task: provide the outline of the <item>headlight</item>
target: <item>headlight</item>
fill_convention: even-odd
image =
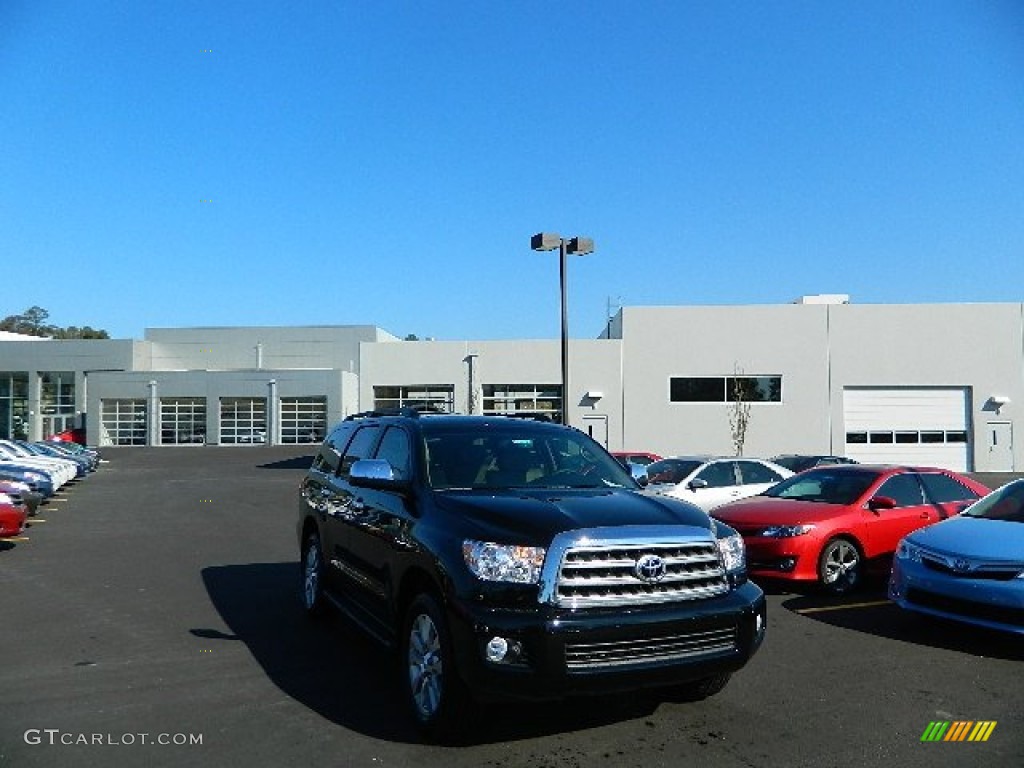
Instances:
[[[543,547],[508,545],[470,540],[463,542],[463,553],[466,564],[475,576],[486,581],[492,581],[532,584],[538,583],[546,552]]]
[[[916,546],[904,540],[899,543],[896,554],[897,557],[915,562],[920,563],[922,559],[922,550]]]
[[[738,533],[722,538],[715,539],[723,565],[728,572],[740,571],[745,570],[745,548],[742,537]]]
[[[772,538],[789,538],[804,535],[814,530],[815,526],[808,524],[803,525],[788,525],[772,526],[764,529],[761,536]]]

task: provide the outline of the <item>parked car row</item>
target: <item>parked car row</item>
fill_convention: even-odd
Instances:
[[[748,570],[753,578],[811,584],[838,595],[854,590],[868,573],[888,574],[888,596],[902,609],[1024,635],[1024,479],[1013,481],[995,491],[963,474],[932,467],[861,465],[846,457],[827,455],[779,455],[766,462],[751,459],[711,457],[674,457],[639,464],[631,453],[616,455],[648,491],[690,500],[742,534],[746,549]],[[788,476],[767,488],[754,482],[756,464],[789,470]]]
[[[28,518],[35,515],[40,505],[69,483],[98,469],[100,458],[96,451],[75,443],[43,441],[36,442],[0,440],[0,539],[19,535],[26,526]]]

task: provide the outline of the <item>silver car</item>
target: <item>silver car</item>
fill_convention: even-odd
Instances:
[[[984,627],[1024,634],[1024,478],[1010,483],[979,500],[959,515],[911,533],[900,542],[894,559],[889,585],[889,597],[902,608]]]

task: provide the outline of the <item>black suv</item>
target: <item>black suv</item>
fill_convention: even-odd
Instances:
[[[715,694],[761,645],[765,628],[765,600],[760,588],[747,581],[742,537],[689,503],[644,493],[620,464],[587,435],[566,426],[514,418],[403,413],[399,415],[362,414],[346,419],[330,432],[302,483],[298,524],[304,608],[311,615],[320,614],[329,601],[379,640],[400,649],[411,710],[430,737],[454,737],[473,701],[512,697],[545,698],[670,686],[691,699]]]

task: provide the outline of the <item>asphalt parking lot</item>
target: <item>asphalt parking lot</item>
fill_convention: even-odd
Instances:
[[[463,747],[423,745],[400,703],[397,665],[392,657],[337,618],[320,625],[302,617],[297,597],[296,491],[311,448],[255,447],[106,448],[104,468],[46,505],[24,537],[0,546],[0,766],[287,766],[296,765],[460,767],[701,766],[1020,766],[1024,758],[1024,642],[1016,638],[907,615],[885,602],[881,582],[841,601],[769,587],[769,627],[766,645],[720,695],[701,703],[668,702],[652,695],[494,707]],[[995,721],[987,742],[921,742],[926,728],[934,721]]]

